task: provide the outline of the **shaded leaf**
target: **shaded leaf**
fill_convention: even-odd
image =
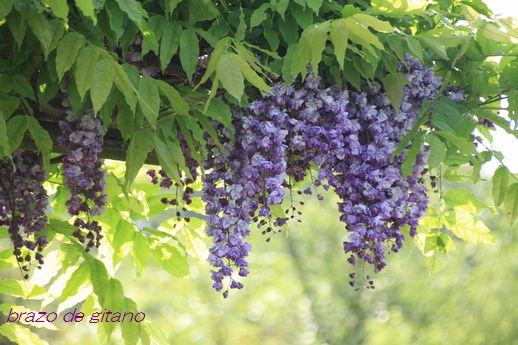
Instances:
[[[170,63],[172,58],[176,53],[178,49],[180,43],[180,39],[182,32],[182,28],[181,24],[177,22],[163,21],[162,26],[163,35],[160,44],[160,51],[159,53],[161,70],[164,71]]]
[[[67,0],[44,0],[44,3],[48,5],[56,16],[62,19],[66,22],[68,21],[68,13],[69,9],[67,4]]]
[[[189,105],[180,94],[174,87],[161,80],[155,80],[156,85],[159,87],[159,91],[166,97],[173,108],[178,114],[185,116],[189,116]]]
[[[147,14],[144,10],[139,2],[135,0],[116,0],[121,10],[128,15],[129,19],[135,23],[140,30],[144,24],[144,16],[147,16]]]
[[[179,50],[180,61],[183,68],[186,73],[188,78],[191,83],[192,81],[192,76],[195,70],[198,63],[199,51],[199,43],[198,38],[195,32],[191,30],[184,30],[181,34],[180,39]]]
[[[77,60],[75,68],[75,72],[74,77],[77,88],[78,93],[82,99],[85,95],[92,85],[96,67],[98,60],[99,56],[99,52],[97,48],[93,46],[88,45],[80,50]]]
[[[407,79],[404,75],[397,73],[399,74],[388,74],[383,80],[383,85],[389,99],[396,111],[399,111],[404,95],[404,86],[409,83]]]
[[[403,176],[406,177],[410,176],[412,173],[417,154],[420,150],[422,145],[423,137],[424,132],[419,131],[413,141],[411,146],[407,153],[404,161],[402,167]]]
[[[504,204],[507,216],[508,215],[510,224],[514,224],[515,221],[518,216],[518,183],[513,183],[508,189],[506,195],[504,203]]]
[[[271,8],[271,7],[270,3],[263,3],[262,5],[255,9],[252,13],[250,20],[250,30],[259,25],[268,18],[267,17],[266,11]]]
[[[165,270],[172,275],[178,277],[182,277],[186,276],[189,272],[189,266],[187,262],[187,257],[181,253],[178,249],[166,243],[164,243],[155,247],[152,251],[153,256],[156,260],[162,267]]]
[[[89,280],[90,274],[90,269],[89,265],[87,261],[83,261],[79,267],[72,273],[60,295],[60,301],[65,301],[69,297],[73,296],[78,293],[79,289],[85,282]]]
[[[50,171],[50,156],[52,152],[53,144],[52,140],[48,132],[40,126],[39,122],[35,118],[31,116],[26,116],[27,127],[33,140],[42,156],[43,164],[46,171]]]
[[[153,128],[155,128],[159,113],[160,109],[160,98],[158,88],[154,82],[153,78],[148,76],[144,76],[140,78],[138,85],[138,94],[139,92],[138,103],[140,108],[145,117]]]
[[[461,153],[468,154],[475,154],[476,150],[475,145],[471,142],[467,140],[452,133],[443,131],[436,131],[435,133],[446,139],[447,139],[447,141],[451,143],[457,147]]]
[[[445,144],[437,136],[429,134],[431,135],[427,135],[426,140],[430,147],[428,161],[428,165],[430,169],[434,168],[439,166],[444,159],[445,158],[447,149]]]
[[[507,168],[503,166],[499,166],[496,170],[492,178],[492,195],[495,206],[499,206],[504,202],[506,194],[508,187],[510,177]]]
[[[333,44],[334,48],[334,52],[337,60],[342,70],[344,69],[344,65],[345,55],[348,43],[348,35],[346,27],[344,21],[333,21],[330,28],[330,38]]]
[[[238,100],[240,100],[243,95],[244,91],[244,80],[241,69],[239,61],[235,59],[232,55],[226,54],[221,57],[218,65],[216,73],[218,78],[221,82],[222,85],[228,93]]]
[[[140,275],[147,263],[151,252],[149,243],[146,237],[139,232],[135,232],[134,235],[133,242],[132,255],[133,255],[137,272],[137,276],[141,276]]]
[[[143,165],[148,155],[153,149],[153,141],[152,136],[154,135],[152,131],[148,130],[142,130],[134,133],[130,141],[126,155],[126,163],[125,178],[126,188],[130,187],[138,173],[140,169]]]
[[[96,65],[91,89],[90,94],[94,111],[96,114],[105,103],[110,94],[113,82],[113,71],[108,60],[100,60]]]
[[[37,334],[34,333],[28,328],[15,323],[6,323],[0,326],[0,334],[4,336],[11,341],[17,344],[45,345],[48,345],[48,343],[40,338]]]

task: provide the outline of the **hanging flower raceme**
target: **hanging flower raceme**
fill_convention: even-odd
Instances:
[[[79,119],[73,119],[69,116],[59,123],[62,133],[58,140],[59,145],[66,149],[62,165],[64,181],[70,192],[70,197],[66,203],[70,215],[75,217],[74,226],[78,229],[72,234],[82,243],[86,242],[86,251],[99,246],[102,237],[100,224],[90,217],[101,214],[106,201],[105,186],[105,177],[102,167],[103,161],[99,156],[102,151],[103,139],[101,121],[91,113],[87,113]]]
[[[227,154],[222,154],[215,144],[209,147],[209,156],[203,165],[207,172],[204,178],[203,196],[209,218],[207,232],[214,242],[208,260],[214,268],[212,272],[213,286],[217,291],[223,290],[226,298],[229,289],[243,287],[237,279],[248,275],[246,259],[251,248],[247,240],[251,223],[256,222],[259,227],[266,227],[262,234],[275,232],[274,227],[284,225],[290,217],[280,217],[273,211],[275,206],[281,204],[289,193],[291,204],[285,215],[295,210],[291,188],[294,182],[303,181],[314,166],[318,175],[310,177],[312,185],[296,195],[311,194],[313,189],[321,186],[327,190],[331,188],[341,199],[338,208],[349,235],[344,244],[344,251],[350,255],[348,261],[355,266],[358,259],[373,265],[376,272],[386,267],[385,256],[388,251],[398,252],[403,242],[402,228],[408,226],[413,237],[416,233],[418,220],[427,207],[426,189],[423,183],[424,166],[426,150],[422,147],[418,153],[411,176],[403,177],[402,166],[406,152],[391,159],[391,154],[399,145],[402,137],[413,128],[425,100],[431,100],[437,92],[442,81],[414,58],[408,57],[406,63],[398,68],[409,80],[400,109],[394,109],[380,84],[364,85],[362,92],[355,92],[334,87],[322,89],[320,79],[310,75],[302,85],[285,85],[281,83],[271,86],[272,94],[263,99],[251,102],[247,108],[234,110],[235,141],[231,141],[223,129],[221,138]],[[452,98],[459,98],[459,92],[450,92]]]
[[[12,154],[12,159],[6,158],[0,161],[0,226],[7,226],[9,235],[14,247],[13,252],[24,274],[25,279],[29,278],[30,265],[33,259],[37,261],[39,266],[44,263],[41,252],[47,244],[47,238],[40,233],[44,230],[47,221],[47,217],[45,213],[48,202],[48,197],[43,185],[46,179],[46,175],[40,155],[33,151],[19,149]]]

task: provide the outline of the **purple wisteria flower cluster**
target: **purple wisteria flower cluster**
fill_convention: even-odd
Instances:
[[[63,159],[62,168],[65,184],[70,192],[70,197],[66,203],[70,215],[75,217],[74,226],[78,229],[72,234],[82,243],[86,243],[87,252],[94,247],[98,247],[102,238],[101,225],[90,217],[101,214],[106,201],[105,186],[105,176],[102,168],[103,160],[98,157],[102,151],[103,137],[100,119],[95,117],[91,112],[87,112],[79,119],[74,119],[69,116],[65,120],[58,122],[63,134],[58,139],[58,144],[67,150]]]
[[[271,86],[272,94],[263,99],[251,102],[247,108],[234,110],[235,141],[230,140],[224,129],[219,130],[226,154],[215,145],[209,146],[209,157],[203,164],[206,173],[203,179],[203,193],[208,219],[207,234],[212,237],[214,244],[210,250],[209,261],[214,268],[211,275],[214,288],[226,297],[229,289],[240,289],[244,285],[237,279],[248,275],[246,259],[252,246],[246,241],[253,221],[259,226],[269,225],[265,232],[272,232],[272,227],[284,225],[288,219],[273,211],[284,201],[288,191],[291,199],[293,183],[302,181],[310,174],[313,187],[298,192],[299,195],[312,193],[311,188],[322,186],[325,190],[331,189],[342,199],[338,206],[341,221],[345,223],[348,235],[343,247],[350,264],[355,265],[358,259],[372,265],[377,273],[386,266],[385,257],[389,251],[396,252],[401,248],[404,239],[402,228],[409,227],[411,236],[415,236],[418,220],[427,207],[428,202],[422,176],[425,172],[426,150],[423,146],[418,154],[410,177],[404,178],[401,168],[405,153],[391,159],[391,154],[398,146],[402,137],[410,131],[415,124],[425,100],[431,100],[439,90],[442,81],[415,58],[407,57],[406,63],[400,65],[400,71],[409,81],[400,109],[394,109],[381,85],[375,82],[369,86],[365,84],[362,92],[355,92],[334,87],[322,88],[320,79],[311,75],[301,85],[295,84],[287,86],[281,83]],[[460,93],[452,93],[452,98],[460,98]],[[314,178],[311,174],[312,170],[318,172]],[[350,281],[354,286],[354,273]]]
[[[38,269],[44,262],[41,252],[47,244],[47,238],[40,233],[44,230],[47,221],[47,217],[45,213],[48,202],[48,197],[43,185],[46,179],[46,175],[40,155],[33,151],[19,149],[12,154],[12,159],[6,158],[0,161],[0,226],[7,226],[9,235],[14,247],[13,253],[18,261],[20,267],[24,272],[24,278],[28,280],[31,262],[34,258],[38,263]]]

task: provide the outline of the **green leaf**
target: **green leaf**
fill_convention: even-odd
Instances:
[[[403,177],[409,177],[412,173],[417,154],[420,151],[423,140],[424,134],[422,131],[419,131],[414,139],[410,148],[408,151],[402,166]]]
[[[475,145],[471,142],[467,140],[452,133],[443,131],[435,131],[436,134],[439,135],[457,147],[461,153],[466,154],[476,154],[476,150]]]
[[[114,0],[107,0],[104,7],[108,15],[110,28],[115,34],[115,39],[118,40],[120,39],[124,32],[124,17],[123,13],[115,2]]]
[[[136,231],[134,225],[124,219],[120,219],[116,226],[112,227],[115,232],[113,236],[112,245],[114,251],[113,258],[113,265],[116,265],[124,258],[125,254],[122,250],[122,247],[127,243],[133,242],[134,234]]]
[[[90,269],[89,265],[87,261],[83,261],[79,267],[74,271],[68,280],[64,288],[63,289],[59,298],[61,302],[65,301],[69,297],[73,296],[77,294],[81,285],[88,281],[90,276]]]
[[[423,49],[419,41],[415,38],[411,36],[405,36],[405,38],[409,51],[416,57],[421,60],[423,60]]]
[[[445,144],[436,136],[432,134],[428,134],[426,138],[427,143],[428,143],[430,148],[428,161],[428,165],[430,169],[432,169],[439,166],[444,159],[445,158],[447,149]]]
[[[241,69],[239,61],[233,56],[229,54],[224,54],[221,58],[218,65],[216,73],[217,73],[217,77],[227,92],[239,101],[243,95],[244,91],[244,80]]]
[[[279,31],[282,37],[286,42],[289,45],[297,43],[298,38],[298,34],[297,30],[294,30],[297,26],[296,20],[291,16],[286,16],[285,20],[281,20],[279,23]]]
[[[110,278],[106,269],[105,265],[99,260],[89,256],[89,263],[91,280],[93,289],[99,300],[99,302],[104,308],[109,297],[107,293],[110,283]]]
[[[64,235],[68,237],[72,237],[72,233],[77,230],[76,229],[76,228],[70,224],[64,221],[53,218],[49,218],[48,227],[55,233]]]
[[[76,228],[67,222],[53,218],[49,218],[49,220],[48,225],[53,232],[57,233],[62,234],[68,237],[72,237],[73,232],[76,231]]]
[[[502,72],[499,79],[501,87],[505,89],[517,88],[518,84],[518,60],[515,59],[514,61],[503,68]]]
[[[15,1],[16,0],[5,0],[0,2],[0,20],[3,20],[9,13],[10,12]]]
[[[129,106],[129,110],[133,113],[135,113],[137,102],[137,98],[135,94],[136,90],[135,87],[130,80],[128,75],[126,71],[115,61],[113,59],[111,64],[113,69],[114,75],[114,82],[119,90],[123,95],[127,105]]]
[[[68,22],[68,15],[69,9],[67,4],[67,0],[44,0],[44,3],[49,6],[54,14],[58,17],[62,19],[66,22]]]
[[[195,32],[189,29],[182,32],[180,38],[179,50],[180,61],[183,68],[186,73],[188,78],[191,83],[192,81],[192,76],[195,70],[198,63],[199,53],[199,43],[198,38]]]
[[[26,119],[27,123],[27,127],[38,149],[42,156],[43,163],[46,171],[50,171],[50,156],[52,152],[53,144],[52,140],[49,134],[46,130],[42,128],[36,118],[27,115]]]
[[[84,15],[91,18],[92,19],[94,26],[97,22],[97,20],[94,9],[94,0],[75,0],[76,5]]]
[[[344,21],[333,21],[330,28],[330,35],[331,41],[334,47],[334,52],[341,69],[344,70],[344,65],[345,55],[348,43],[348,33]]]
[[[165,8],[166,14],[167,12],[170,16],[176,8],[177,6],[182,0],[166,0],[164,2]]]
[[[185,117],[180,120],[184,122],[185,122],[186,125],[193,134],[194,139],[199,143],[199,147],[201,151],[203,156],[199,161],[203,161],[203,157],[206,157],[207,153],[205,134],[197,120],[193,117]]]
[[[148,155],[153,149],[153,141],[152,136],[154,135],[152,131],[148,130],[141,130],[134,133],[130,141],[126,154],[126,164],[125,177],[126,189],[130,187],[137,175],[140,169],[143,165]]]
[[[5,279],[0,280],[0,294],[3,294],[18,297],[25,297],[28,293],[25,288],[20,281],[8,278],[3,278]]]
[[[230,130],[233,130],[232,121],[232,116],[229,105],[224,102],[218,98],[214,98],[210,103],[208,107],[204,113],[213,119],[221,123]]]
[[[109,60],[100,60],[96,65],[91,89],[90,94],[94,111],[96,113],[101,109],[110,94],[113,82],[113,71],[110,65]]]
[[[148,259],[151,253],[150,245],[146,237],[139,232],[135,232],[134,235],[132,253],[134,259],[137,272],[137,276],[139,276],[145,267],[148,261]]]
[[[226,37],[217,42],[209,58],[206,71],[197,86],[198,86],[206,82],[211,75],[215,72],[221,58],[226,51],[230,43],[230,38]]]
[[[186,165],[184,156],[177,138],[176,129],[169,136],[170,139],[166,141],[167,146],[172,158],[177,165],[181,171],[183,171],[188,178],[193,178],[189,170]],[[163,128],[162,128],[163,132],[168,132]]]
[[[347,18],[343,19],[340,19],[344,21],[348,31],[349,31],[349,36],[352,41],[368,49],[372,46],[384,51],[384,47],[380,40],[374,34],[369,31],[369,29],[359,23],[351,18]]]
[[[154,149],[157,155],[160,165],[164,170],[168,176],[181,185],[181,180],[179,171],[175,161],[172,156],[172,154],[169,149],[167,145],[157,136],[153,136]]]
[[[441,58],[448,59],[448,58],[445,47],[439,42],[435,39],[430,37],[419,37],[424,44],[429,47],[437,53]]]
[[[17,11],[13,11],[9,16],[10,17],[7,23],[15,40],[18,46],[21,47],[26,33],[27,25],[25,20]],[[2,10],[0,7],[0,20],[2,17]],[[8,1],[4,2],[0,2],[2,4],[7,4],[10,2]]]
[[[318,66],[322,58],[322,54],[326,44],[328,31],[332,22],[328,21],[318,24],[312,25],[305,29],[297,46],[297,49],[293,57],[292,64],[292,72],[295,77],[299,73],[305,78],[307,71],[307,65],[310,63],[314,72],[318,74]]]
[[[185,116],[189,116],[189,105],[175,88],[164,81],[160,80],[154,80],[159,89],[162,94],[166,97],[173,108],[178,114]]]
[[[485,224],[474,217],[469,207],[459,207],[455,209],[455,223],[449,226],[448,229],[452,231],[456,236],[466,241],[478,244],[490,244],[494,242],[494,239],[490,231]]]
[[[74,77],[77,88],[78,93],[82,100],[86,93],[92,85],[99,56],[99,52],[97,48],[88,44],[87,46],[82,48],[79,53],[76,64]]]
[[[190,24],[194,24],[200,21],[210,20],[220,15],[219,11],[215,4],[211,1],[201,0],[189,0],[188,3],[189,6],[188,9],[189,20]]]
[[[239,41],[240,41],[244,40],[246,29],[245,16],[242,7],[240,7],[240,11],[239,22],[237,26],[235,34],[235,38]]]
[[[404,95],[404,88],[408,83],[407,79],[404,75],[397,73],[399,74],[388,74],[383,80],[383,85],[389,99],[396,111],[399,111]]]
[[[7,125],[5,119],[1,110],[0,111],[0,159],[10,154],[10,147],[8,139]]]
[[[158,55],[159,51],[158,41],[162,36],[163,23],[168,22],[164,16],[154,15],[149,20],[146,24],[143,29],[144,31],[141,49],[141,56],[143,57],[151,51],[156,55]]]
[[[12,90],[16,92],[19,96],[26,98],[28,98],[35,101],[34,91],[31,84],[27,77],[17,74],[18,75],[14,75],[9,78],[12,85]]]
[[[48,20],[44,14],[32,14],[27,17],[27,21],[33,33],[37,38],[40,41],[45,58],[46,60],[50,51],[50,50],[54,35],[54,29],[57,24]]]
[[[289,0],[273,0],[272,2],[271,0],[272,6],[279,14],[284,21],[285,15],[285,13],[287,9],[289,4]]]
[[[361,13],[357,13],[352,16],[352,18],[359,22],[361,24],[368,27],[372,27],[375,30],[381,32],[389,33],[394,31],[395,30],[389,22],[380,20],[372,16],[365,14]]]
[[[138,1],[134,0],[116,0],[121,10],[127,14],[130,20],[134,22],[140,30],[143,28],[144,22],[144,16],[147,16],[147,14]]]
[[[345,5],[342,10],[342,15],[344,18],[353,16],[354,15],[358,13],[361,13],[361,9],[352,5],[348,4],[350,5]]]
[[[492,195],[495,206],[499,206],[504,202],[509,183],[510,175],[506,167],[502,166],[497,168],[492,178]]]
[[[17,115],[12,117],[11,117],[7,123],[7,133],[9,144],[9,154],[15,151],[21,144],[25,135],[27,128],[27,123],[25,115]]]
[[[121,133],[122,136],[125,141],[129,140],[135,131],[136,129],[135,119],[135,115],[126,103],[127,102],[122,101],[118,105],[117,117],[116,118],[117,127]]]
[[[263,3],[262,5],[255,9],[252,13],[250,20],[250,30],[259,25],[268,18],[267,17],[266,11],[272,7],[269,3]]]
[[[507,216],[508,215],[510,224],[512,225],[518,216],[518,183],[513,183],[508,189],[506,195],[504,203],[504,204]]]
[[[161,70],[164,71],[170,63],[172,58],[176,53],[178,49],[180,42],[180,38],[182,34],[182,28],[181,23],[177,22],[164,21],[162,24],[162,28],[163,34],[160,45],[160,51],[159,53]]]
[[[138,94],[139,92],[138,103],[140,108],[145,117],[153,128],[156,128],[156,124],[158,117],[160,109],[160,98],[158,88],[151,77],[147,76],[144,76],[140,78],[138,86]]]
[[[56,71],[60,82],[65,72],[69,70],[75,62],[79,52],[81,48],[85,42],[84,36],[75,32],[67,32],[60,42],[57,48],[56,59]]]
[[[319,10],[322,6],[323,2],[323,0],[306,0],[306,3],[308,6],[310,8],[316,13],[318,14]]]
[[[302,29],[305,29],[309,26],[314,23],[314,17],[313,19],[314,14],[313,11],[308,8],[303,7],[299,6],[294,6],[290,9],[292,15],[297,23]]]
[[[479,210],[484,209],[482,208],[487,208],[487,205],[480,201],[474,196],[472,192],[467,189],[463,188],[448,188],[444,196],[444,200],[447,206],[453,208],[462,205],[471,204],[475,206]]]
[[[374,11],[388,15],[407,15],[413,13],[419,14],[424,12],[425,9],[428,4],[428,0],[401,0],[397,1],[387,0],[372,0],[371,3],[372,8]]]
[[[11,341],[17,344],[45,345],[48,345],[48,343],[40,338],[37,334],[32,332],[29,328],[22,326],[16,323],[6,323],[0,326],[0,335],[2,335]]]
[[[158,263],[162,266],[162,268],[172,275],[178,277],[182,277],[186,276],[189,272],[189,267],[186,255],[182,255],[178,249],[166,243],[163,243],[154,248],[152,251],[153,256]]]
[[[276,32],[272,30],[265,29],[263,32],[263,35],[267,41],[272,51],[277,51],[278,48],[280,43],[279,34]]]
[[[240,65],[242,74],[243,74],[244,78],[263,93],[271,93],[269,86],[265,82],[250,66],[242,57],[234,53],[230,53],[234,59],[238,61]]]
[[[125,345],[137,345],[140,336],[141,328],[140,323],[132,322],[128,320],[121,323],[121,330]],[[121,310],[132,312],[136,314],[137,312],[137,307],[136,303],[132,300],[128,298],[124,298]]]

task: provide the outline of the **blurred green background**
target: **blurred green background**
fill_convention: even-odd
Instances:
[[[456,250],[437,258],[446,266],[431,275],[423,256],[411,239],[406,241],[403,252],[390,256],[387,269],[374,276],[376,290],[361,289],[357,291],[349,287],[347,275],[351,270],[341,246],[347,232],[338,220],[336,201],[327,196],[323,203],[313,199],[303,207],[302,223],[292,222],[288,232],[276,234],[268,244],[257,229],[251,236],[253,250],[250,260],[251,275],[244,280],[245,289],[231,292],[228,299],[224,299],[210,287],[209,268],[202,260],[190,259],[191,275],[185,279],[173,278],[157,266],[149,265],[140,278],[136,278],[131,258],[124,260],[116,276],[123,282],[126,295],[134,299],[146,316],[171,344],[237,345],[324,344],[357,345],[404,344],[518,344],[518,229],[510,227],[501,214],[481,215],[496,237],[493,245],[474,245],[456,240]],[[98,344],[95,325],[83,324],[77,326],[65,325],[60,332],[37,330],[51,344]],[[483,182],[476,185],[474,191],[481,200],[490,194],[487,185]],[[120,334],[115,333],[110,343],[121,344]]]

